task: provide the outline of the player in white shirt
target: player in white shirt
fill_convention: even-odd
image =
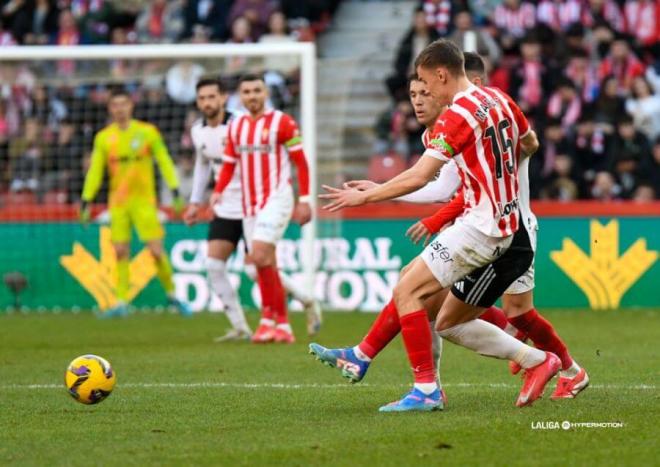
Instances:
[[[248,340],[252,334],[236,292],[229,279],[227,268],[227,260],[234,251],[243,234],[242,223],[243,214],[240,179],[238,171],[227,189],[227,195],[222,202],[214,206],[214,216],[209,226],[206,265],[208,278],[212,289],[219,297],[232,327],[224,336],[219,337],[215,341],[240,340]],[[191,129],[191,133],[196,155],[190,203],[184,215],[184,220],[189,226],[198,221],[205,202],[204,197],[212,171],[215,177],[222,162],[222,158],[230,114],[225,111],[227,92],[222,82],[215,78],[204,78],[197,83],[196,105],[204,117],[194,123]]]

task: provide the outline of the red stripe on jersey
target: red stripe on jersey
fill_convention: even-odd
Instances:
[[[255,160],[254,153],[250,151],[247,151],[246,156],[248,163],[248,175],[250,202],[248,215],[252,216],[256,214],[255,206],[257,205],[257,199],[255,179]],[[249,117],[245,116],[244,119],[248,120],[249,130],[248,128],[247,140],[248,146],[253,140],[256,126],[254,121]]]
[[[262,178],[263,182],[263,198],[259,207],[261,209],[265,206],[266,202],[269,198],[271,190],[269,172],[270,174],[269,152],[273,150],[271,149],[261,153]],[[260,137],[260,142],[262,146],[269,147],[269,139],[270,131],[263,131]],[[265,117],[264,129],[270,129],[274,115],[275,115],[273,111]]]
[[[487,157],[482,161],[486,163],[490,173],[486,174],[481,165],[477,147],[476,134],[471,132],[465,148],[462,153],[470,174],[469,178],[474,181],[472,188],[481,192],[481,183],[486,188],[485,193],[488,197],[491,205],[492,214],[495,216],[497,212],[496,205],[497,192],[493,193],[489,192],[488,180],[494,180],[494,157]],[[454,103],[464,108],[473,116],[478,110],[477,105],[465,97],[462,97]],[[475,204],[479,204],[478,203],[475,192]],[[484,154],[489,154],[484,147]],[[482,145],[485,138],[481,138]],[[496,187],[496,183],[492,184]]]
[[[244,189],[244,181],[247,174],[246,167],[246,162],[245,158],[241,157],[240,144],[240,137],[243,125],[245,124],[245,118],[240,117],[235,121],[233,122],[230,128],[230,134],[229,136],[232,140],[233,147],[235,148],[236,155],[239,158],[241,174],[242,202],[244,215],[248,213],[248,200]],[[236,150],[237,147],[240,150]]]

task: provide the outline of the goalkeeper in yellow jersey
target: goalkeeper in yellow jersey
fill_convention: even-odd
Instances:
[[[172,305],[176,306],[182,315],[188,315],[192,313],[188,304],[177,299],[174,294],[173,271],[163,246],[164,230],[158,218],[154,161],[158,166],[165,182],[174,194],[173,208],[176,214],[180,214],[184,206],[184,201],[178,191],[179,184],[174,165],[159,131],[154,125],[132,118],[133,104],[129,95],[123,91],[114,91],[109,99],[108,108],[112,122],[95,136],[91,163],[84,183],[80,216],[83,223],[90,221],[90,203],[99,191],[106,169],[108,173],[109,187],[108,205],[111,222],[111,237],[117,257],[117,281],[116,292],[118,300],[117,306],[106,311],[103,316],[119,316],[127,314],[127,299],[130,286],[129,274],[131,233],[134,226],[140,240],[145,243],[153,256],[157,267],[157,275]]]

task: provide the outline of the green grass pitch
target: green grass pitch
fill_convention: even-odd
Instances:
[[[374,466],[391,465],[657,465],[660,311],[622,310],[610,312],[562,311],[546,312],[568,344],[574,357],[588,370],[593,385],[575,400],[552,402],[548,397],[555,384],[549,386],[545,397],[530,408],[518,409],[513,406],[521,380],[508,374],[506,362],[479,356],[445,343],[443,381],[450,402],[444,412],[417,414],[379,414],[378,407],[397,398],[407,390],[411,377],[400,340],[396,340],[373,364],[364,382],[352,387],[339,377],[338,371],[322,366],[308,354],[302,314],[293,317],[299,341],[296,345],[213,344],[212,339],[226,328],[224,316],[204,314],[188,320],[172,315],[138,315],[115,321],[100,321],[89,315],[0,315],[0,465],[105,465],[329,465]],[[119,378],[113,395],[97,406],[82,406],[69,397],[62,384],[64,369],[70,360],[83,353],[96,353],[110,360]],[[324,345],[337,346],[358,342],[375,316],[355,313],[327,313],[325,325],[317,340]],[[564,422],[623,422],[623,428],[532,429],[533,423]]]

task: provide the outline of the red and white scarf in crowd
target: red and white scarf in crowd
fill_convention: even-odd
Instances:
[[[656,0],[644,0],[640,1],[627,1],[624,7],[624,13],[626,25],[626,31],[637,38],[642,45],[651,45],[660,39],[660,6]]]
[[[448,31],[451,19],[451,1],[447,0],[433,1],[435,0],[426,0],[423,5],[423,7],[426,17],[427,24],[432,27],[441,35],[445,35]]]
[[[578,0],[541,0],[538,5],[537,10],[538,22],[546,24],[556,31],[561,31],[565,30],[571,25],[580,21],[582,10],[582,3]]]

